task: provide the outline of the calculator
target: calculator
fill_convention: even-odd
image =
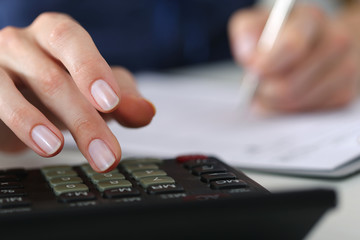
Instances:
[[[100,238],[129,239],[196,239],[222,239],[235,236],[247,239],[302,239],[327,210],[336,206],[336,195],[332,189],[311,189],[299,191],[271,193],[266,189],[240,171],[233,168],[214,156],[192,155],[177,156],[169,159],[149,157],[131,157],[123,159],[115,170],[107,173],[97,173],[87,164],[72,166],[64,165],[48,166],[37,169],[8,169],[0,171],[0,238],[21,239],[25,237],[33,237],[37,239],[96,239]]]

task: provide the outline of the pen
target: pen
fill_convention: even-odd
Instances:
[[[276,0],[273,6],[269,16],[259,40],[257,44],[257,48],[261,51],[265,52],[270,51],[274,44],[278,36],[280,31],[293,7],[296,0]],[[255,73],[247,71],[244,75],[241,83],[240,90],[240,104],[241,110],[247,109],[251,102],[254,96],[256,91],[259,84],[259,76]]]

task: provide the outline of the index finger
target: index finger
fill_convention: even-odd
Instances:
[[[102,112],[109,112],[113,110],[119,105],[120,97],[120,92],[110,67],[101,55],[87,31],[78,23],[70,17],[64,14],[54,13],[44,13],[39,16],[28,29],[32,34],[41,47],[53,57],[61,62],[69,72],[76,84],[82,93],[95,108]]]

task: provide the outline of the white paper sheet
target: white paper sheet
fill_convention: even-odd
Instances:
[[[239,100],[238,93],[239,82],[231,80],[190,78],[156,74],[142,74],[137,77],[139,87],[144,96],[153,101],[157,109],[157,114],[149,126],[139,129],[126,129],[113,122],[109,124],[117,137],[125,153],[131,154],[172,157],[183,153],[199,153],[215,155],[233,166],[261,169],[277,169],[331,171],[360,155],[360,100],[346,108],[337,111],[264,117],[253,114],[244,116],[238,108],[237,104]],[[66,134],[66,145],[74,147],[74,143],[69,134]]]

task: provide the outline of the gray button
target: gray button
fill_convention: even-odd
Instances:
[[[108,180],[124,180],[125,178],[126,177],[122,174],[117,172],[118,173],[114,173],[108,172],[110,173],[95,174],[91,176],[91,179],[93,183],[96,183]]]
[[[47,180],[49,180],[56,177],[64,177],[77,176],[77,173],[73,170],[54,170],[56,171],[51,171],[44,173],[45,176]]]
[[[64,177],[58,177],[52,178],[49,180],[49,184],[53,187],[60,185],[66,184],[81,183],[82,183],[82,179],[80,177],[74,176],[66,176]]]
[[[146,188],[152,185],[159,184],[168,184],[175,183],[175,180],[172,178],[168,176],[157,176],[155,177],[149,177],[141,178],[139,181],[142,187]]]
[[[165,171],[161,170],[145,170],[143,171],[136,171],[132,173],[132,176],[137,180],[138,180],[145,177],[150,177],[161,176],[165,176],[167,175]]]
[[[67,184],[55,186],[53,189],[56,195],[59,196],[61,194],[69,192],[73,192],[78,191],[76,192],[85,191],[89,191],[89,188],[84,184],[80,183],[78,184]]]
[[[98,190],[102,192],[108,189],[115,188],[128,187],[132,187],[132,185],[130,181],[126,180],[110,180],[108,181],[103,181],[98,183],[97,186]]]
[[[149,163],[140,163],[138,164],[125,165],[124,168],[127,172],[131,173],[135,171],[146,170],[155,170],[160,168],[155,164]]]

